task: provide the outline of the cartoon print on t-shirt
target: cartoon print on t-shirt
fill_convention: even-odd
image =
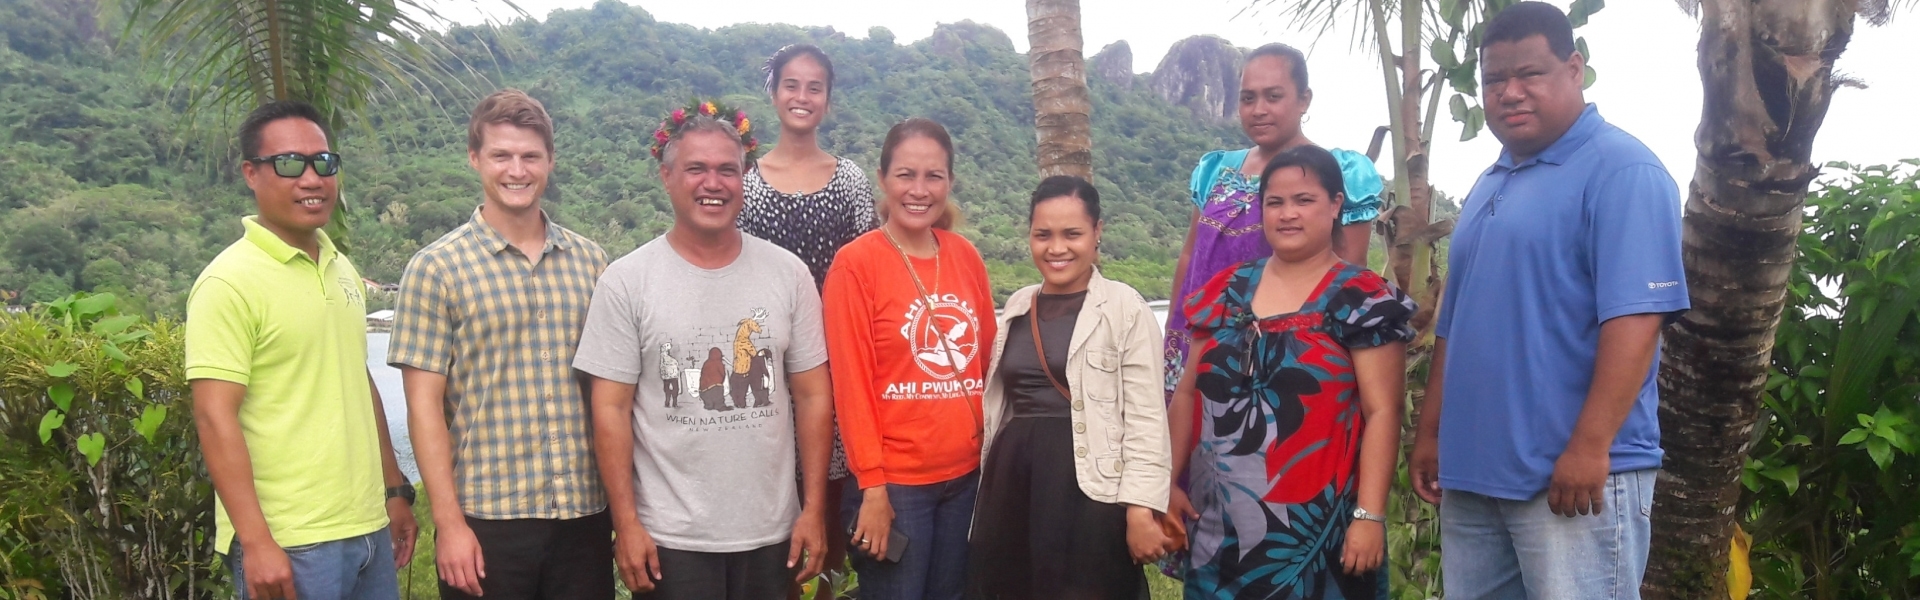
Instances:
[[[772,383],[772,351],[767,348],[760,348],[753,358],[748,376],[752,394],[755,400],[753,407],[758,408],[771,406],[770,396]]]
[[[677,359],[672,354],[672,342],[666,342],[661,344],[660,352],[661,360],[659,375],[662,381],[666,408],[675,408],[680,394],[680,385],[683,374]]]
[[[745,403],[751,386],[750,377],[753,358],[758,350],[753,343],[752,336],[764,332],[763,325],[767,317],[767,311],[763,308],[754,308],[749,317],[738,322],[733,344],[733,362],[728,384],[732,405],[722,410],[743,409],[750,407]]]
[[[724,387],[726,382],[726,366],[720,347],[709,348],[708,357],[701,366],[698,393],[705,409],[711,411],[725,411]]]

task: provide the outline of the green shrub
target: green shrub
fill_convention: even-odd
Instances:
[[[1920,598],[1920,502],[1912,495],[1920,486],[1920,402],[1920,312],[1920,173],[1920,160],[1899,165],[1864,167],[1833,164],[1846,172],[1811,195],[1786,303],[1772,356],[1773,364],[1751,455],[1743,474],[1741,513],[1754,538],[1751,561],[1757,596],[1769,598]]]
[[[213,494],[201,463],[183,369],[181,332],[176,323],[120,314],[115,296],[78,294],[41,305],[25,314],[0,316],[0,552],[0,598],[214,599],[226,588],[211,548]]]

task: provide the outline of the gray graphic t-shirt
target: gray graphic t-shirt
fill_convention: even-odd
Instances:
[[[743,234],[743,250],[731,265],[710,271],[696,267],[679,256],[661,236],[612,263],[597,283],[573,366],[593,376],[637,386],[633,410],[635,487],[639,518],[659,545],[679,551],[740,552],[787,541],[800,509],[796,490],[794,421],[786,375],[819,367],[827,360],[819,295],[807,267],[794,255],[765,241]]]

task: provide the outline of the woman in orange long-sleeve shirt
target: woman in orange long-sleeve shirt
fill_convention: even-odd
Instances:
[[[929,119],[913,118],[891,128],[882,147],[878,177],[884,198],[879,209],[885,224],[845,245],[834,259],[823,290],[830,360],[839,424],[854,480],[842,508],[844,520],[853,524],[851,552],[864,599],[959,599],[964,590],[968,533],[978,481],[984,377],[995,332],[992,295],[982,258],[967,240],[950,231],[958,211],[948,198],[952,180],[953,145],[944,127]]]

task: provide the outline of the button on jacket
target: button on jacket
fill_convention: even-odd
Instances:
[[[1164,512],[1170,496],[1170,450],[1162,387],[1163,370],[1161,329],[1144,299],[1130,286],[1104,278],[1095,270],[1082,308],[1076,319],[1066,367],[1070,399],[1076,478],[1081,490],[1094,501],[1138,505]],[[998,375],[1010,320],[1028,312],[1040,285],[1020,289],[1009,298],[1000,317],[992,355],[996,360],[988,370],[984,400],[985,432],[981,456],[986,456],[996,435],[1008,418],[1006,390]]]

